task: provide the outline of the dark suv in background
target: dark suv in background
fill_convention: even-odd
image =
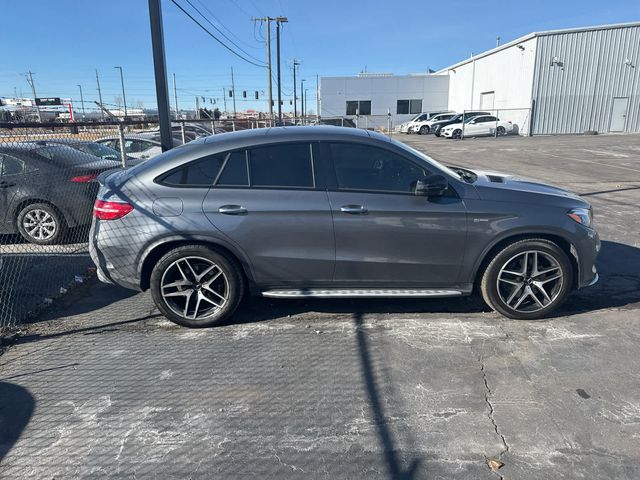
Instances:
[[[195,327],[219,324],[231,315],[246,292],[280,298],[322,297],[453,297],[471,294],[477,288],[491,307],[510,318],[537,319],[554,310],[572,290],[594,283],[597,279],[594,263],[601,243],[592,225],[591,205],[566,190],[507,175],[447,167],[397,141],[370,131],[332,127],[286,127],[251,130],[204,138],[172,150],[126,171],[102,175],[90,237],[90,252],[101,280],[140,290],[150,289],[160,311],[175,323]]]

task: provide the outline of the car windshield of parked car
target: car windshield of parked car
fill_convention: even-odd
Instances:
[[[86,144],[82,144],[79,148],[80,150],[98,157],[103,158],[101,159],[118,160],[120,157],[120,153],[114,149],[102,144],[98,143],[88,143]]]

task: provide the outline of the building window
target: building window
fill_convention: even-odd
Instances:
[[[422,99],[414,99],[410,100],[397,100],[397,114],[416,114],[422,112]]]
[[[346,101],[346,115],[371,115],[371,101],[366,101],[361,100],[357,101]]]

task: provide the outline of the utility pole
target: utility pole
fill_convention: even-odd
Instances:
[[[296,84],[296,67],[301,64],[294,58],[293,63],[293,104],[294,120],[294,124],[296,123],[297,115],[297,111]]]
[[[85,110],[83,96],[82,87],[79,83],[77,86],[79,87],[80,95],[80,99],[82,110],[82,115],[83,121],[85,118]]]
[[[154,71],[158,112],[162,151],[166,151],[173,148],[173,139],[171,131],[168,86],[166,66],[161,5],[161,0],[149,0],[148,2],[154,67]],[[123,100],[124,98],[124,81],[123,84]]]
[[[307,106],[308,92],[307,94],[308,88],[305,88],[304,93],[304,111],[306,117],[307,113]]]
[[[320,103],[319,82],[319,76],[317,73],[316,78],[316,121],[319,125],[320,115],[319,113],[320,109]]]
[[[304,124],[304,118],[305,114],[304,107],[304,85],[305,79],[301,79],[300,91],[301,101],[301,119],[303,126]]]
[[[177,95],[176,76],[174,71],[173,76],[173,86],[174,94],[175,114],[176,121],[179,117],[178,96],[177,98]]]
[[[222,90],[223,90],[223,94],[224,110],[225,115],[226,115],[227,109],[226,98],[227,92],[225,87],[223,87]]]
[[[231,71],[232,91],[233,106],[234,114],[234,119],[235,119],[237,115],[236,106],[236,98],[235,87],[234,78],[233,67],[231,67]]]
[[[99,101],[101,105],[103,104],[102,100],[101,91],[98,73],[98,71],[97,69],[95,70],[96,74],[97,88],[99,99]],[[102,119],[104,120],[105,115],[104,110],[100,109]]]
[[[281,51],[280,44],[280,37],[281,23],[285,23],[289,20],[285,17],[276,17],[276,29],[277,51],[277,73],[278,95],[278,119],[279,123],[282,123],[282,99],[281,97],[282,93],[281,82],[281,68],[280,55]]]
[[[270,26],[270,22],[275,20],[275,18],[267,16],[268,17],[255,18],[257,17],[252,17],[252,21],[262,21],[266,22],[267,26],[267,35],[266,39],[267,47],[267,55],[268,59],[267,63],[268,67],[268,90],[269,112],[269,116],[271,121],[273,121],[273,106],[272,83],[272,75],[271,52],[271,45]]]
[[[195,96],[195,101],[196,115],[196,119],[200,119],[200,114],[199,97],[197,96]]]
[[[124,110],[124,117],[126,121],[128,115],[127,110],[125,91],[123,76],[123,70],[121,66],[116,66],[113,68],[119,69],[120,73],[123,98]],[[155,0],[149,0],[149,5],[151,11],[151,2]],[[164,52],[164,46],[163,44],[162,48],[163,54]],[[153,31],[152,33],[152,39],[153,37]],[[165,72],[165,76],[166,78],[166,74]],[[152,27],[153,29],[153,24]],[[156,80],[157,82],[157,77]]]
[[[33,73],[34,72],[28,71],[26,75],[27,80],[31,87],[32,92],[34,101],[34,105],[36,109],[38,119],[38,123],[42,121],[41,117],[41,113],[38,105],[37,104],[37,99],[36,101],[37,96],[35,88],[35,85],[32,77]]]

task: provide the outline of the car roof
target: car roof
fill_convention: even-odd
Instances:
[[[256,143],[276,141],[317,140],[330,139],[335,140],[346,139],[359,139],[371,137],[378,137],[386,139],[387,137],[368,130],[326,125],[318,125],[316,126],[290,126],[274,127],[251,129],[212,135],[206,138],[206,143],[211,143],[219,141],[229,142]]]

